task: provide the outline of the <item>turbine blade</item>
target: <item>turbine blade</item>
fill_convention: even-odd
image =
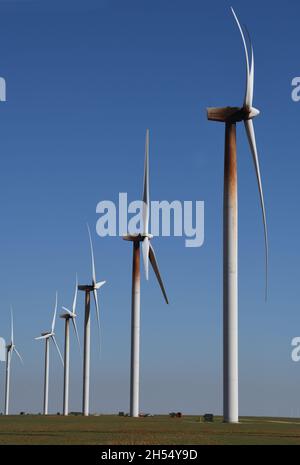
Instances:
[[[266,216],[266,212],[265,208],[263,191],[262,186],[259,161],[256,142],[253,121],[251,120],[246,120],[244,122],[252,156],[254,164],[258,185],[263,219],[264,229],[265,251],[266,280],[266,298],[267,300],[268,282],[268,263],[269,259],[268,242],[268,237]]]
[[[43,336],[36,337],[33,339],[38,340],[46,339],[47,337],[51,337],[49,335],[45,335]]]
[[[90,249],[91,253],[92,271],[92,276],[93,286],[96,282],[96,274],[95,267],[94,254],[92,241],[90,229],[88,224],[87,223],[88,235],[89,233]]]
[[[106,281],[104,281],[96,283],[94,287],[96,288],[94,289],[98,289],[97,290],[101,288],[105,283],[106,285]]]
[[[13,345],[14,339],[14,329],[13,314],[13,310],[11,305],[11,342]]]
[[[76,313],[77,294],[78,292],[78,277],[76,273],[76,280],[74,296],[73,300],[72,309],[72,313]]]
[[[162,279],[160,273],[157,261],[154,250],[151,244],[150,243],[149,254],[149,258],[153,269],[155,273],[161,289],[164,297],[167,304],[169,304],[168,298],[166,293]]]
[[[20,361],[22,364],[23,365],[24,364],[23,360],[21,356],[15,347],[13,348],[15,349],[13,349],[16,354],[20,360]]]
[[[79,335],[77,327],[75,318],[72,318],[72,322],[75,333],[77,340],[79,348],[80,354],[82,354],[81,350],[81,346],[80,342]]]
[[[250,46],[251,54],[251,59],[249,75],[249,87],[247,99],[246,104],[252,107],[253,103],[254,87],[254,53],[250,34],[246,26],[244,26],[245,30],[247,34]]]
[[[68,314],[73,315],[73,312],[71,311],[67,308],[63,306],[62,305],[62,310],[63,310],[68,313]]]
[[[150,242],[148,237],[146,236],[142,242],[142,250],[144,267],[146,280],[148,280],[149,276],[149,254]]]
[[[56,291],[56,295],[55,306],[53,319],[52,321],[51,332],[54,332],[55,325],[56,319],[57,308],[58,300],[58,294]]]
[[[99,344],[100,354],[101,352],[101,334],[100,319],[99,308],[98,299],[97,290],[95,289],[93,289],[93,293],[94,297],[96,311],[97,323],[98,328]]]
[[[240,32],[242,39],[245,53],[246,63],[246,89],[244,101],[244,105],[248,105],[246,106],[252,107],[253,93],[253,79],[254,75],[253,50],[252,53],[252,57],[251,70],[250,72],[249,57],[245,36],[243,30],[236,14],[233,8],[231,7],[232,12]],[[252,51],[252,47],[251,45],[251,49]]]
[[[58,345],[56,339],[54,335],[51,336],[51,337],[54,343],[58,353],[63,366],[64,366],[64,363],[62,355]]]
[[[146,132],[145,151],[144,173],[143,194],[143,222],[144,234],[148,234],[149,224],[149,130],[148,128]]]

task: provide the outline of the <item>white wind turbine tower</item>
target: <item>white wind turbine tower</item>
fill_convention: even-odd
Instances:
[[[44,393],[43,412],[44,416],[48,414],[48,403],[49,381],[49,346],[50,340],[52,340],[57,350],[60,359],[63,366],[64,364],[63,359],[55,337],[55,326],[57,310],[57,305],[58,295],[56,291],[56,296],[54,313],[52,323],[51,330],[47,332],[42,333],[41,336],[35,338],[35,340],[45,340],[45,360],[44,383]]]
[[[149,128],[146,132],[145,153],[144,175],[143,196],[143,234],[135,235],[127,235],[122,239],[133,242],[133,257],[132,280],[132,308],[131,331],[131,365],[130,388],[130,415],[133,417],[139,417],[139,382],[140,360],[140,243],[141,245],[146,279],[148,280],[149,268],[149,259],[156,276],[166,302],[168,305],[168,300],[162,279],[159,270],[154,250],[149,241],[154,237],[149,233],[149,218],[150,214],[149,209],[150,200],[149,193]]]
[[[97,282],[96,275],[94,255],[93,247],[90,230],[88,224],[87,226],[89,237],[91,255],[92,271],[92,283],[89,285],[79,285],[78,290],[85,292],[85,308],[84,331],[84,339],[83,362],[83,397],[82,412],[84,416],[89,416],[89,397],[90,375],[90,293],[92,292],[94,297],[97,321],[98,325],[99,335],[99,341],[100,339],[100,322],[98,298],[97,291],[107,282],[105,281]]]
[[[75,289],[72,307],[72,311],[71,311],[65,307],[61,308],[65,311],[60,316],[60,318],[65,319],[65,337],[64,360],[64,386],[63,409],[63,414],[68,416],[69,404],[69,367],[70,345],[70,319],[73,326],[80,350],[80,342],[76,322],[76,307],[78,287],[77,274],[76,279]]]
[[[6,347],[6,372],[5,393],[5,415],[8,415],[9,409],[9,405],[10,383],[10,375],[11,361],[13,352],[15,352],[23,365],[23,361],[14,343],[14,331],[13,316],[13,312],[11,308],[11,341]]]
[[[254,129],[253,120],[260,112],[253,105],[254,81],[254,59],[253,48],[249,37],[251,57],[250,61],[245,35],[233,8],[233,14],[242,38],[246,60],[246,89],[243,107],[208,108],[207,112],[209,120],[225,123],[225,163],[224,167],[223,248],[223,398],[224,422],[235,423],[239,420],[238,409],[238,207],[237,174],[236,133],[236,123],[243,121],[245,126],[258,184],[264,228],[266,279],[266,297],[267,295],[268,273],[268,242],[266,216],[259,161]]]

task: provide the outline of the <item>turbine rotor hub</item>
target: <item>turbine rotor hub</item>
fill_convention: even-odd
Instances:
[[[251,107],[250,110],[248,119],[252,119],[259,115],[260,113],[261,112],[257,109],[253,107]]]
[[[146,237],[151,240],[153,237],[154,236],[148,233],[144,233],[142,234],[131,234],[124,236],[123,235],[123,240],[135,242],[143,242]]]

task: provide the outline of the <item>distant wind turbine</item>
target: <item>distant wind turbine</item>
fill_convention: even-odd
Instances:
[[[48,403],[49,381],[49,344],[50,340],[52,340],[57,350],[60,359],[63,366],[64,364],[63,359],[58,345],[55,336],[55,327],[57,310],[58,300],[58,295],[56,291],[56,296],[54,313],[51,327],[50,331],[42,333],[41,336],[35,338],[35,340],[45,340],[45,361],[44,384],[44,395],[43,412],[44,416],[48,414]]]
[[[254,63],[253,48],[249,37],[251,56],[250,64],[247,44],[243,30],[233,9],[231,9],[242,37],[246,59],[246,91],[243,107],[207,108],[208,119],[213,121],[224,122],[226,126],[225,135],[225,159],[224,182],[224,211],[223,234],[223,343],[223,385],[224,421],[232,423],[238,422],[238,287],[238,212],[236,142],[236,123],[243,121],[244,123],[251,151],[258,184],[264,227],[264,234],[266,254],[265,258],[266,274],[266,297],[268,284],[268,242],[266,216],[259,162],[254,129],[253,120],[260,112],[253,105],[254,77]]]
[[[149,188],[149,130],[147,129],[146,133],[145,154],[144,175],[143,198],[143,234],[135,235],[127,235],[122,239],[133,242],[133,258],[132,281],[132,309],[131,332],[131,366],[130,389],[130,415],[133,417],[139,417],[139,382],[140,360],[140,245],[141,243],[145,274],[147,281],[149,272],[149,259],[156,276],[166,302],[168,305],[168,299],[159,270],[154,250],[150,242],[153,237],[149,232],[149,209],[150,205]]]
[[[81,350],[79,337],[76,322],[76,307],[78,287],[77,274],[76,279],[75,289],[72,307],[72,311],[71,311],[65,307],[61,308],[65,311],[60,316],[60,318],[65,319],[65,338],[64,361],[64,386],[63,409],[63,414],[68,416],[69,404],[69,366],[70,344],[70,320],[71,320],[79,346],[79,350]]]
[[[14,343],[14,332],[13,315],[13,311],[11,307],[11,341],[6,347],[6,373],[5,394],[5,415],[8,415],[9,411],[9,405],[10,383],[10,373],[11,361],[13,352],[15,352],[23,365],[23,361],[20,354],[19,354]]]
[[[94,297],[96,312],[99,334],[100,339],[100,324],[99,307],[97,291],[107,282],[105,281],[97,282],[96,277],[94,254],[93,247],[90,230],[89,226],[87,225],[88,232],[89,236],[91,256],[92,268],[92,284],[88,285],[79,285],[78,290],[85,292],[85,309],[84,332],[84,340],[83,363],[83,401],[82,412],[84,416],[89,416],[89,396],[90,374],[90,293],[92,292]]]

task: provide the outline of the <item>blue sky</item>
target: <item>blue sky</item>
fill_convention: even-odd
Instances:
[[[7,80],[7,102],[0,105],[1,164],[0,177],[1,239],[0,244],[0,335],[9,336],[9,305],[14,306],[16,343],[25,360],[24,368],[13,359],[11,411],[42,411],[43,344],[33,338],[50,327],[56,288],[61,306],[71,303],[76,270],[82,283],[90,278],[90,263],[86,225],[88,220],[93,231],[98,277],[108,281],[100,295],[103,331],[102,358],[99,363],[95,314],[93,320],[91,399],[91,411],[115,412],[129,409],[130,302],[131,288],[131,246],[118,238],[98,238],[95,233],[97,203],[102,200],[117,200],[119,192],[128,192],[129,199],[134,200],[141,196],[145,129],[151,130],[151,199],[156,200],[205,200],[205,245],[198,249],[186,249],[182,238],[155,238],[154,243],[171,303],[166,307],[153,274],[148,283],[142,280],[141,409],[153,413],[177,410],[193,413],[222,412],[222,207],[224,127],[206,120],[206,106],[241,105],[244,94],[245,74],[242,44],[227,1],[166,0],[55,1],[0,1],[0,74]],[[264,254],[263,231],[256,180],[243,127],[238,128],[239,194],[239,271],[240,413],[259,415],[300,415],[299,393],[300,365],[291,361],[291,338],[300,335],[299,280],[299,181],[298,128],[300,121],[300,105],[291,100],[291,79],[300,74],[298,53],[300,4],[295,0],[271,3],[254,0],[250,3],[236,0],[233,4],[242,22],[246,22],[252,36],[256,58],[255,105],[262,111],[255,124],[261,163],[270,237],[270,285],[268,303],[264,301]],[[51,350],[50,412],[62,409],[62,370],[56,353]],[[81,410],[81,360],[73,337],[71,368],[71,410]],[[80,333],[83,328],[83,295],[79,295],[78,307]],[[4,389],[4,364],[0,364],[0,401],[2,405]],[[57,335],[61,348],[63,341],[63,322],[58,320]]]

